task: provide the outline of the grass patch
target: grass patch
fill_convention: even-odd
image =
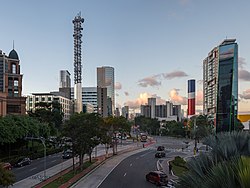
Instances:
[[[80,173],[81,172],[82,172],[79,167],[75,172],[72,170],[69,172],[63,175],[57,179],[50,183],[44,186],[43,188],[56,188],[63,184],[67,182],[76,175]],[[95,161],[94,159],[91,163],[88,161],[83,164],[83,170],[92,165]]]
[[[185,172],[189,170],[183,167],[174,165],[172,161],[170,162],[172,165],[172,169],[173,173],[177,176],[179,176]]]
[[[185,172],[189,170],[188,169],[186,166],[186,161],[181,158],[180,156],[176,156],[174,160],[170,161],[170,163],[172,166],[172,170],[176,176],[179,176]]]

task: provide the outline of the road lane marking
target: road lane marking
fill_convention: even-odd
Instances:
[[[36,167],[31,169],[28,171],[32,171],[38,168]]]
[[[132,162],[130,165],[131,168],[132,164]]]
[[[124,175],[125,178],[126,174],[126,172]]]
[[[52,163],[57,161],[58,160],[54,160],[50,162],[52,162]]]

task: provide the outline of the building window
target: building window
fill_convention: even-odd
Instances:
[[[14,80],[14,86],[17,86],[18,88],[18,80]]]
[[[48,97],[48,101],[51,101],[51,97]]]
[[[15,74],[16,74],[16,64],[12,64],[12,73]]]
[[[42,101],[45,101],[45,97],[42,97]]]
[[[15,90],[14,93],[14,97],[18,97],[18,90]]]

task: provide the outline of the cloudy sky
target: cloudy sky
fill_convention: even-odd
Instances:
[[[239,112],[250,112],[250,39],[249,35],[250,27],[249,21],[250,15],[250,1],[246,0],[237,1],[233,0],[208,1],[194,0],[68,0],[44,0],[40,1],[24,0],[13,0],[11,1],[1,1],[1,7],[0,16],[1,20],[0,39],[0,49],[7,54],[12,48],[14,39],[16,50],[21,61],[21,71],[24,75],[23,80],[23,94],[27,95],[33,92],[46,92],[58,90],[59,84],[59,70],[68,69],[72,75],[72,85],[73,83],[73,28],[72,19],[80,11],[85,20],[83,27],[83,86],[96,86],[96,66],[111,66],[115,68],[116,95],[116,106],[128,105],[135,109],[146,102],[148,97],[156,97],[159,104],[169,100],[177,104],[187,104],[187,79],[196,79],[197,110],[202,109],[202,62],[209,52],[226,38],[236,38],[239,45],[239,93],[240,101]]]

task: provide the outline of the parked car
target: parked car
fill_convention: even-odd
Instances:
[[[69,159],[73,157],[73,153],[72,150],[68,150],[70,149],[66,150],[65,150],[62,155],[62,158],[65,159]]]
[[[13,169],[12,168],[12,165],[10,163],[6,162],[7,163],[0,163],[0,166],[1,164],[3,168],[9,170]]]
[[[158,171],[153,171],[149,172],[146,176],[146,180],[159,186],[162,185],[167,185],[168,183],[168,177],[164,172]]]
[[[15,165],[16,167],[20,167],[31,164],[31,162],[30,158],[26,157],[24,158],[20,158]]]
[[[163,146],[158,146],[157,149],[157,151],[164,151],[165,149],[165,147]]]
[[[161,151],[157,151],[159,152],[155,153],[155,157],[157,158],[161,158],[166,156],[165,152]]]

